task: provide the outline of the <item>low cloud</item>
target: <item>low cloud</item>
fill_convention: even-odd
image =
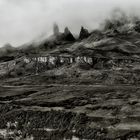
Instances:
[[[60,30],[63,30],[65,26],[68,26],[71,30],[75,34],[79,33],[80,27],[82,25],[91,30],[96,28],[102,23],[104,19],[108,18],[112,10],[117,7],[124,10],[127,14],[134,15],[139,15],[140,4],[140,0],[0,0],[0,46],[1,46],[8,42],[15,46],[17,46],[30,41],[40,36],[44,35],[46,36],[51,34],[52,32],[52,27],[54,22],[58,23],[59,27],[60,25]]]

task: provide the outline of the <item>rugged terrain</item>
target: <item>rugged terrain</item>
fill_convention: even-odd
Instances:
[[[0,61],[0,113],[0,135],[7,127],[7,122],[19,122],[19,127],[17,129],[22,131],[22,138],[27,139],[26,137],[31,135],[37,140],[56,140],[71,139],[75,140],[79,139],[96,140],[140,140],[140,75],[139,77],[140,69],[140,25],[138,21],[132,22],[115,21],[109,22],[108,20],[104,30],[96,30],[90,33],[82,27],[79,38],[76,40],[68,28],[65,29],[64,33],[60,33],[56,24],[55,26],[54,34],[49,39],[27,44],[15,49],[8,44],[2,50]]]

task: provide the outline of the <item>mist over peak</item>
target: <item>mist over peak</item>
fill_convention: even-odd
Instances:
[[[78,34],[82,25],[90,31],[99,27],[102,22],[106,19],[111,17],[110,15],[116,18],[119,15],[112,15],[112,10],[117,7],[123,11],[124,11],[122,14],[126,13],[126,15],[139,16],[139,7],[140,3],[139,0],[122,0],[124,1],[118,0],[117,1],[111,0],[106,0],[105,2],[102,0],[58,0],[45,0],[41,1],[37,0],[11,0],[0,0],[0,31],[1,29],[0,36],[0,46],[2,46],[8,42],[14,46],[18,46],[22,44],[26,43],[37,38],[41,36],[48,36],[52,34],[53,30],[53,23],[56,22],[59,26],[61,32],[67,25],[73,34]]]

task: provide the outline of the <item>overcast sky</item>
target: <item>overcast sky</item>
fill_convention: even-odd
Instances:
[[[108,17],[112,9],[120,7],[122,9],[127,13],[132,14],[136,14],[140,13],[140,0],[0,0],[0,46],[4,45],[6,43],[10,43],[15,46],[17,46],[32,40],[48,34],[49,35],[52,31],[52,26],[55,21],[59,24],[61,31],[66,25],[70,28],[72,32],[77,33],[79,32],[81,24],[82,25],[83,25],[91,30],[98,27],[99,24],[103,22],[104,19]]]

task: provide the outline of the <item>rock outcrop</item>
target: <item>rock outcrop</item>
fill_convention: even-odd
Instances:
[[[80,36],[79,34],[79,39],[84,39],[88,37],[89,37],[90,34],[89,34],[88,30],[83,27],[81,27]]]
[[[64,31],[64,40],[69,41],[75,41],[75,38],[74,37],[68,28],[67,26]]]
[[[55,23],[53,26],[53,34],[55,35],[59,35],[59,28],[57,24]]]
[[[64,41],[75,41],[75,38],[74,37],[68,28],[68,27],[65,28],[63,33],[59,31],[59,28],[57,24],[54,24],[53,33],[52,37],[51,35],[50,38],[47,40],[50,42],[57,43],[55,44],[60,44]]]

